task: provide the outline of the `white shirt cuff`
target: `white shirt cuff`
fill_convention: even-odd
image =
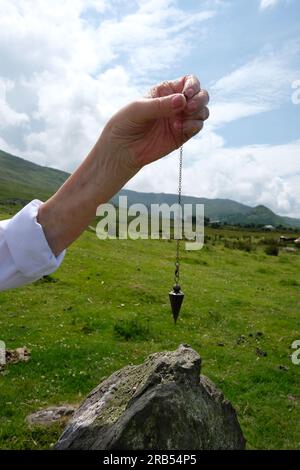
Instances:
[[[41,277],[55,271],[60,265],[64,258],[66,249],[56,257],[49,246],[41,225],[37,221],[37,214],[40,206],[43,202],[36,199],[31,202],[27,205],[11,219],[7,221],[3,228],[6,242],[17,269],[26,277]]]

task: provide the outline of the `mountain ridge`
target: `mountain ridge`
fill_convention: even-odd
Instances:
[[[22,158],[0,150],[0,203],[4,203],[18,201],[24,204],[34,198],[44,200],[48,199],[64,182],[70,174],[61,170],[39,165]],[[278,215],[265,206],[261,205],[254,207],[249,206],[230,199],[225,199],[219,198],[213,199],[182,195],[182,203],[187,204],[204,204],[205,208],[205,215],[211,219],[218,220],[223,223],[238,225],[280,225],[300,228],[300,219],[292,218]],[[166,203],[171,205],[177,202],[178,198],[177,194],[162,193],[153,193],[141,192],[125,189],[123,189],[113,197],[111,201],[118,206],[118,196],[127,196],[129,205],[136,203],[143,203],[148,207],[152,204],[159,204]]]

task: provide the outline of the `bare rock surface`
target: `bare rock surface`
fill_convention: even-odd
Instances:
[[[61,406],[55,406],[40,410],[27,416],[26,420],[29,425],[34,425],[47,426],[51,425],[56,422],[61,420],[68,419],[74,414],[76,407],[69,405],[63,405]]]
[[[200,374],[201,358],[189,345],[180,345],[176,351],[155,353],[149,356],[143,364],[126,367],[116,372],[97,386],[88,396],[77,410],[56,445],[56,449],[81,449],[134,450],[139,449],[160,450],[244,449],[245,441],[234,409],[230,403],[209,379]]]

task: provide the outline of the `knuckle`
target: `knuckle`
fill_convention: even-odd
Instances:
[[[161,83],[161,87],[163,87],[164,88],[169,86],[169,81],[165,80]]]
[[[155,98],[159,96],[159,85],[155,85],[152,87],[151,88],[149,92],[149,97],[151,98]]]
[[[161,82],[161,83],[156,86],[156,96],[159,97],[167,96],[172,89],[168,80],[165,80]]]

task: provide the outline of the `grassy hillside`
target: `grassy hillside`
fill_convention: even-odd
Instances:
[[[58,170],[37,165],[4,152],[0,150],[0,205],[12,199],[19,200],[20,204],[28,201],[34,198],[44,200],[54,193],[68,177],[68,173]],[[268,224],[300,227],[300,219],[291,219],[287,217],[281,217],[275,214],[267,208],[263,206],[252,208],[246,205],[227,199],[217,199],[197,198],[183,195],[182,200],[184,204],[204,204],[205,208],[205,215],[211,219],[217,219],[230,224],[239,224],[244,225],[255,224],[259,224],[263,225]],[[154,193],[146,193],[127,190],[122,190],[119,194],[114,197],[112,201],[118,206],[118,195],[126,195],[128,199],[128,205],[139,202],[146,205],[166,203],[171,204],[178,202],[176,194]],[[10,209],[11,214],[14,209]]]
[[[0,449],[30,449],[49,448],[55,443],[61,431],[58,424],[42,430],[37,427],[29,428],[25,420],[26,415],[46,406],[67,403],[79,403],[102,379],[123,366],[142,362],[148,354],[158,351],[175,349],[182,342],[188,343],[201,354],[203,361],[202,372],[216,382],[235,407],[250,449],[300,449],[300,366],[293,365],[290,358],[292,341],[299,339],[299,312],[300,284],[299,273],[300,253],[280,253],[279,257],[265,255],[264,249],[266,241],[261,236],[278,238],[278,235],[207,229],[205,249],[197,252],[182,252],[182,287],[186,295],[178,323],[174,326],[170,311],[168,294],[173,282],[175,243],[171,241],[123,240],[98,241],[93,231],[88,231],[70,248],[60,269],[49,278],[23,288],[0,293],[0,337],[10,349],[25,345],[32,350],[31,362],[11,365],[0,376]],[[243,251],[250,245],[251,252]]]
[[[54,169],[40,166],[23,159],[11,155],[0,150],[0,202],[12,199],[18,199],[26,201],[36,198],[44,200],[54,193],[68,177],[68,173]]]
[[[275,227],[281,224],[284,225],[283,218],[277,215],[263,205],[260,205],[248,211],[246,214],[229,214],[227,218],[227,222],[234,225],[238,223],[242,225],[251,224],[256,224],[254,225],[260,224],[267,225],[269,224],[275,226]]]

